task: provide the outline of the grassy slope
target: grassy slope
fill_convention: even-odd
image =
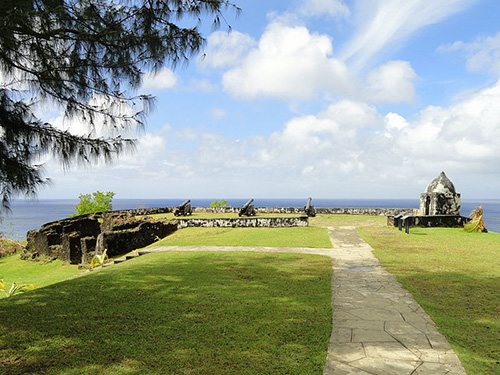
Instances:
[[[177,246],[200,245],[227,246],[250,246],[293,247],[332,248],[326,228],[304,227],[295,227],[293,228],[187,228],[178,231],[160,241],[153,244],[150,246]]]
[[[70,265],[61,261],[44,262],[24,261],[19,258],[19,254],[16,254],[0,258],[0,279],[3,279],[8,289],[13,281],[19,284],[32,284],[41,287],[72,278],[81,272],[76,265]],[[0,292],[0,298],[5,298],[4,294]]]
[[[180,252],[151,254],[59,284],[0,301],[1,326],[0,373],[72,375],[81,374],[222,374],[322,374],[331,327],[331,263],[328,257],[290,254]]]
[[[362,236],[375,250],[375,254],[382,262],[414,296],[436,323],[441,331],[447,338],[459,356],[469,375],[500,374],[500,233],[466,233],[459,229],[443,228],[412,228],[409,236],[393,228],[374,228],[366,227],[358,229]]]

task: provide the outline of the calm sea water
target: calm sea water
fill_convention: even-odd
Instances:
[[[45,223],[65,218],[74,213],[73,207],[78,204],[78,200],[40,200],[36,201],[16,200],[11,203],[12,213],[4,216],[0,226],[0,230],[7,237],[20,240],[25,239],[27,230],[36,229]],[[318,207],[389,208],[419,208],[419,199],[313,199],[313,206]],[[462,215],[468,216],[471,211],[481,205],[484,210],[484,222],[489,231],[500,232],[500,200],[462,200]],[[176,206],[182,203],[184,199],[114,199],[113,204],[114,210]],[[306,199],[254,199],[253,204],[257,207],[304,207]],[[192,206],[204,207],[209,206],[214,199],[191,199]],[[228,199],[228,205],[238,207],[244,204],[248,199]]]

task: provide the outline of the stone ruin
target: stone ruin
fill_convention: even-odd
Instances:
[[[292,214],[298,217],[282,217],[222,218],[204,219],[191,218],[170,220],[160,219],[154,219],[145,215],[173,213],[177,207],[163,207],[104,212],[78,216],[43,224],[40,229],[32,230],[27,233],[27,244],[24,258],[42,256],[69,262],[73,264],[89,263],[96,254],[100,254],[106,249],[110,257],[119,256],[139,248],[147,246],[181,228],[196,226],[209,227],[279,227],[308,226],[308,221],[303,208],[263,207],[255,208],[259,214]],[[395,215],[408,209],[354,208],[317,208],[316,212],[324,214],[385,215]],[[193,207],[193,212],[200,213],[204,212],[217,213],[238,213],[241,208],[233,207],[208,208],[204,207]]]
[[[460,194],[456,192],[454,185],[449,179],[443,171],[439,176],[430,182],[425,192],[420,195],[420,204],[419,215],[427,216],[430,215],[460,215],[461,202],[460,201]]]
[[[388,225],[399,226],[401,220],[408,220],[409,226],[438,227],[463,227],[470,219],[460,215],[461,206],[460,195],[456,190],[454,185],[444,172],[430,182],[427,187],[425,192],[420,195],[420,207],[412,212],[406,212],[405,215],[392,216],[388,216]]]
[[[32,230],[27,233],[27,239],[26,254],[32,257],[45,256],[62,260],[74,264],[89,263],[95,254],[100,254],[106,249],[110,257],[124,254],[133,250],[149,245],[158,239],[166,236],[177,230],[177,224],[169,221],[154,220],[148,217],[137,219],[133,213],[115,213],[111,212],[91,214],[61,220],[45,224],[39,230]]]

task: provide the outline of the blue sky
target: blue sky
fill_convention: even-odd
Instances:
[[[116,192],[116,198],[301,198],[309,196],[320,198],[417,198],[431,180],[444,170],[465,198],[500,198],[500,152],[498,146],[500,135],[500,3],[496,0],[272,0],[235,1],[243,10],[237,18],[230,11],[226,16],[232,32],[223,24],[218,31],[205,30],[207,41],[204,58],[193,58],[187,66],[166,67],[154,77],[145,75],[141,92],[157,96],[157,106],[148,119],[145,131],[131,135],[138,139],[137,153],[122,157],[113,164],[63,171],[57,163],[49,159],[45,160],[45,171],[54,183],[39,192],[39,198],[76,198],[79,194],[98,190]],[[51,120],[58,126],[73,129],[83,128],[84,124],[64,122],[56,113]]]

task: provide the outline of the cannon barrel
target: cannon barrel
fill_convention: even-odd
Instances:
[[[186,206],[186,205],[190,203],[190,200],[189,199],[183,202],[183,203],[178,206],[178,208],[182,208]]]
[[[247,208],[248,208],[253,201],[253,198],[249,199],[241,208],[243,210]]]
[[[310,197],[309,197],[306,204],[305,209],[307,211],[309,211],[310,210],[312,198]]]
[[[312,199],[310,196],[307,201],[306,205],[304,208],[305,212],[308,217],[314,217],[316,216],[316,212],[314,208],[315,207],[311,205]]]
[[[256,213],[255,210],[254,206],[250,204],[253,202],[253,198],[252,198],[246,202],[240,209],[238,216],[246,215],[249,216],[255,216]]]
[[[174,212],[174,216],[184,216],[191,215],[192,213],[192,208],[190,204],[190,200],[189,199],[187,200],[178,206]]]

